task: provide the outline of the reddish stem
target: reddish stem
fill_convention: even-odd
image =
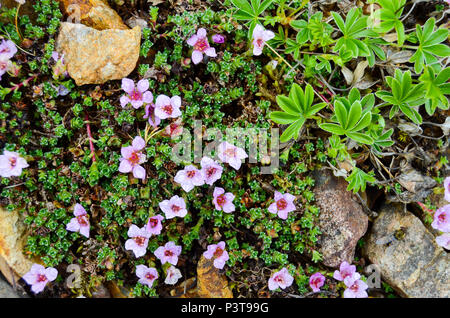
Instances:
[[[32,80],[38,76],[38,74],[36,74],[30,77],[18,84],[11,87],[10,90],[13,91],[14,91],[25,85],[26,85]]]
[[[87,128],[87,132],[89,139],[90,150],[92,154],[92,161],[95,162],[96,162],[95,151],[94,145],[92,140],[93,140],[90,127],[89,118],[87,113],[85,113],[85,119]]]

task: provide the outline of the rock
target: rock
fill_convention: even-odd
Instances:
[[[12,287],[6,282],[0,278],[0,298],[20,298],[16,293]]]
[[[368,218],[362,207],[352,193],[346,190],[348,183],[342,178],[336,178],[330,170],[321,170],[314,173],[316,184],[314,191],[316,200],[316,205],[320,208],[319,225],[322,232],[320,240],[321,248],[321,252],[323,256],[323,264],[330,267],[338,267],[342,261],[352,262],[354,255],[357,242],[366,232],[368,224]]]
[[[114,80],[121,79],[129,75],[135,67],[139,56],[141,32],[139,25],[131,30],[107,30],[99,31],[83,25],[64,22],[62,23],[56,45],[57,51],[65,54],[65,61],[69,75],[74,79],[77,85],[92,84],[102,84],[109,80]]]
[[[415,215],[405,210],[401,204],[385,204],[381,209],[379,216],[374,222],[363,251],[369,260],[378,267],[384,280],[388,283],[404,297],[419,297],[423,298],[450,297],[450,259],[447,253],[435,243],[435,238]]]
[[[81,23],[85,25],[99,30],[116,29],[127,30],[128,28],[123,22],[119,15],[111,8],[109,6],[106,1],[98,0],[59,0],[62,12],[68,17],[66,21],[74,23]]]
[[[170,292],[172,296],[179,296],[182,298],[233,298],[233,294],[228,285],[228,281],[224,274],[221,274],[220,271],[213,266],[213,260],[209,260],[201,256],[197,266],[197,286],[193,285],[196,279],[192,278],[180,284]]]
[[[202,256],[201,257],[197,266],[197,292],[200,298],[233,298],[232,292],[228,286],[228,282],[224,274],[221,274],[218,269],[214,267],[213,262],[213,258],[209,260]]]
[[[23,254],[23,250],[27,237],[24,224],[22,221],[22,215],[17,211],[7,211],[0,207],[0,268],[3,274],[10,283],[13,284],[19,280],[23,275],[29,271],[34,262],[28,258]]]
[[[389,196],[388,200],[392,202],[399,202],[399,198],[403,202],[411,203],[413,202],[422,201],[426,198],[432,193],[433,189],[437,184],[435,180],[428,176],[425,176],[416,170],[411,168],[405,170],[398,178],[398,182],[407,190],[397,196]]]

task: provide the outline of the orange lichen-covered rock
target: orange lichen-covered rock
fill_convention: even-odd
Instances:
[[[139,56],[141,33],[139,25],[132,29],[124,30],[110,29],[101,31],[79,24],[62,22],[56,44],[56,50],[60,53],[64,53],[64,58],[68,73],[75,81],[77,85],[92,84],[102,84],[109,80],[115,80],[124,78],[132,72],[136,65]]]
[[[111,8],[109,6],[106,1],[98,0],[59,0],[62,11],[67,17],[67,22],[76,23],[80,23],[98,30],[115,29],[127,30],[128,28],[123,22],[119,15]]]

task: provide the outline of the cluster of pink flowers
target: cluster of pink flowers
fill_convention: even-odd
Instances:
[[[178,171],[174,179],[178,183],[180,184],[183,189],[187,192],[191,191],[196,186],[200,186],[204,184],[212,185],[216,181],[220,179],[224,168],[216,161],[208,157],[203,157],[201,161],[201,169],[199,169],[193,165],[188,165],[182,170]],[[241,160],[248,157],[244,149],[235,146],[225,141],[220,144],[218,148],[218,156],[221,161],[225,163],[229,163],[234,169],[238,170],[241,165]]]
[[[4,73],[13,71],[16,68],[11,60],[13,56],[17,53],[17,49],[15,43],[10,40],[3,40],[0,44],[0,81]]]
[[[12,152],[5,149],[3,155],[0,155],[0,176],[5,178],[9,178],[15,176],[21,176],[23,168],[27,168],[29,166],[24,158],[20,157],[20,155],[16,152]]]
[[[162,119],[176,118],[182,115],[180,109],[182,102],[180,96],[176,96],[170,97],[162,94],[157,96],[154,104],[153,102],[154,98],[153,94],[149,91],[149,83],[147,79],[142,79],[138,81],[136,85],[133,80],[126,78],[122,78],[122,88],[126,94],[120,97],[120,103],[123,109],[129,104],[135,109],[139,109],[140,107],[145,106],[145,113],[144,118],[148,120],[149,124],[155,127],[159,125]]]
[[[343,281],[347,288],[344,292],[344,298],[367,298],[368,296],[367,292],[368,286],[365,282],[360,279],[361,275],[356,272],[356,265],[350,265],[345,261],[341,263],[339,270],[335,271],[333,276],[337,281]]]
[[[443,232],[440,236],[436,237],[436,243],[446,249],[450,251],[450,204],[447,204],[436,211],[434,215],[434,219],[431,225],[436,230]],[[450,176],[444,180],[444,199],[450,202]]]

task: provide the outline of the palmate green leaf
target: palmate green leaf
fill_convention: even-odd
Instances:
[[[326,103],[321,103],[313,105],[314,97],[314,90],[309,84],[306,86],[304,91],[298,84],[294,83],[292,86],[288,96],[282,95],[278,95],[276,98],[277,103],[283,111],[275,111],[270,113],[269,117],[275,122],[279,124],[291,124],[283,133],[280,139],[283,143],[284,142],[292,138],[298,137],[299,132],[307,119],[312,117],[326,105]]]
[[[390,139],[394,131],[392,128],[388,130],[380,135],[382,128],[380,129],[381,130],[376,132],[374,131],[371,132],[371,137],[372,137],[374,141],[372,145],[372,146],[376,151],[381,152],[381,148],[388,147],[392,146],[395,142]]]
[[[426,110],[429,115],[433,115],[435,111],[438,107],[444,110],[449,109],[449,103],[446,95],[450,94],[450,83],[446,83],[450,80],[450,68],[446,68],[444,69],[436,75],[433,69],[429,66],[424,69],[423,73],[418,79],[424,84],[425,94],[426,99],[425,106]]]
[[[376,36],[377,34],[367,28],[367,16],[364,16],[359,8],[352,8],[348,13],[345,22],[339,14],[335,12],[331,12],[334,20],[339,29],[343,33],[342,37],[338,39],[333,50],[335,52],[339,52],[339,56],[349,55],[350,58],[355,58],[359,56],[370,56],[369,46],[358,38],[370,36],[368,35]]]
[[[403,24],[401,20],[402,15],[406,0],[377,0],[381,7],[375,14],[379,16],[380,20],[379,25],[375,29],[376,32],[384,33],[388,33],[393,29],[395,29],[397,34],[397,41],[400,46],[402,46],[406,38]]]
[[[448,35],[448,30],[442,28],[435,31],[435,20],[436,19],[432,18],[427,20],[423,27],[421,29],[420,25],[416,25],[416,31],[417,37],[419,41],[419,46],[416,51],[411,57],[409,61],[414,63],[414,69],[416,74],[420,74],[423,70],[425,64],[431,64],[436,62],[437,60],[436,56],[442,57],[450,55],[450,47],[444,44],[439,44],[446,40]]]
[[[356,193],[360,191],[364,192],[366,188],[367,182],[372,183],[376,181],[372,174],[368,174],[356,167],[354,167],[352,173],[346,179],[349,183],[347,190]]]
[[[375,140],[369,135],[361,131],[372,123],[372,115],[371,111],[374,103],[374,96],[366,96],[361,100],[364,101],[365,108],[364,111],[360,99],[360,92],[354,87],[350,92],[347,98],[341,97],[336,99],[334,103],[334,116],[331,118],[339,123],[324,123],[319,125],[320,128],[333,134],[340,135],[344,135],[358,142],[371,145]]]
[[[386,102],[387,104],[392,105],[389,116],[391,118],[400,110],[409,118],[414,122],[418,124],[422,123],[422,118],[418,112],[413,107],[419,106],[425,103],[423,88],[423,83],[416,84],[412,84],[411,73],[410,71],[402,72],[397,68],[393,77],[386,77],[386,81],[392,92],[382,91],[376,92],[376,96]]]

